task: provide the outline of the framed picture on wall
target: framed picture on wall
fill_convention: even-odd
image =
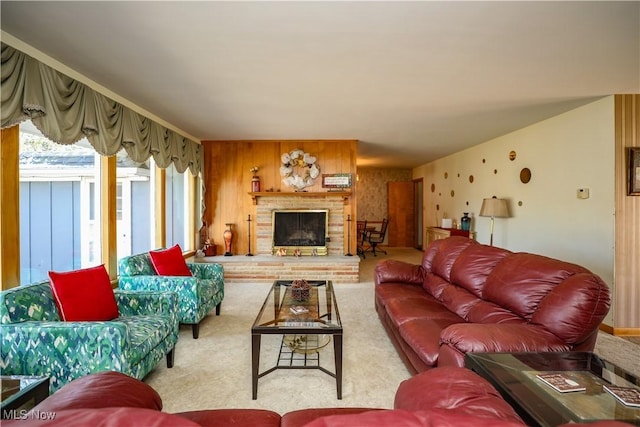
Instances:
[[[640,195],[640,146],[635,148],[628,148],[628,195]]]
[[[322,188],[328,188],[333,190],[337,190],[349,188],[352,186],[351,174],[322,174]]]

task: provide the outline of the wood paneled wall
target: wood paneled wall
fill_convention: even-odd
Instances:
[[[356,171],[357,140],[252,140],[250,141],[203,141],[204,153],[204,178],[205,192],[203,196],[205,203],[203,219],[208,224],[208,236],[215,242],[219,255],[224,252],[223,237],[226,223],[233,223],[234,237],[232,251],[234,255],[245,255],[248,251],[248,215],[255,219],[255,206],[250,195],[252,174],[249,169],[257,165],[261,184],[261,191],[271,191],[292,192],[293,189],[285,186],[279,173],[281,155],[299,148],[317,158],[317,164],[321,174],[352,173],[352,194],[346,202],[345,213],[351,215],[351,250],[355,255],[355,228],[356,208],[355,197],[357,192]],[[325,192],[319,176],[313,186],[305,189],[310,192]],[[255,248],[255,224],[251,223],[252,252]],[[345,227],[345,243],[347,240],[347,232]]]
[[[613,301],[614,335],[640,335],[640,196],[629,196],[627,192],[628,166],[626,148],[631,147],[640,147],[640,94],[632,95],[615,95],[615,149],[616,173],[615,192],[616,196],[615,233],[615,255],[614,278],[615,287]]]

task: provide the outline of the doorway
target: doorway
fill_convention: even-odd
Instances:
[[[415,247],[416,243],[415,236],[415,206],[414,183],[411,181],[402,181],[398,182],[388,182],[388,214],[389,218],[388,235],[388,243],[390,247]]]
[[[424,234],[423,217],[423,178],[413,179],[414,191],[414,235],[415,249],[422,250],[424,246],[423,238]]]

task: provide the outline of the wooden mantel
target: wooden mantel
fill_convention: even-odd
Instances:
[[[341,197],[346,205],[352,193],[351,192],[339,191],[313,192],[276,192],[272,191],[270,192],[249,192],[249,194],[252,198],[254,205],[257,205],[258,199],[261,197],[304,197],[315,198],[331,196]]]

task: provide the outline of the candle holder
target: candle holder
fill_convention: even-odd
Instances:
[[[345,256],[353,256],[353,255],[350,250],[350,243],[351,239],[350,239],[351,221],[352,223],[351,216],[349,215],[347,216],[347,220],[348,226],[347,224],[348,232],[348,250]]]
[[[251,215],[249,214],[247,219],[248,227],[248,254],[247,252],[246,256],[253,256],[252,252],[251,251],[251,224],[252,220],[251,219]]]

